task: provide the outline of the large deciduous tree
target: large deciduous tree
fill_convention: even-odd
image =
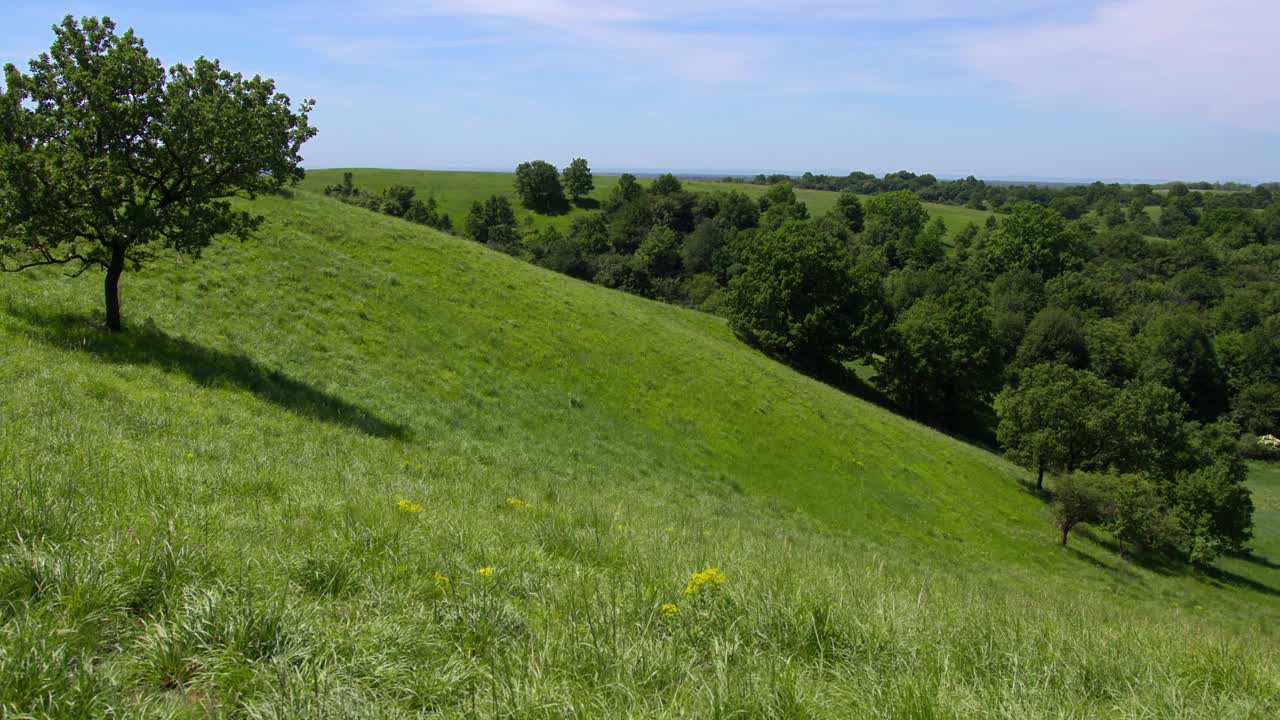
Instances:
[[[1049,363],[1063,364],[1078,369],[1086,367],[1089,361],[1087,340],[1078,318],[1072,312],[1056,307],[1047,307],[1038,312],[1030,323],[1016,354],[1016,365],[1020,368]]]
[[[833,237],[801,221],[793,221],[776,230],[759,234],[744,252],[745,271],[731,282],[727,309],[732,329],[749,343],[774,356],[805,368],[824,369],[831,362],[863,356],[874,350],[885,323],[885,311],[879,279],[855,268],[845,246]]]
[[[1201,421],[1212,421],[1227,408],[1228,392],[1207,323],[1197,314],[1181,311],[1163,313],[1147,324],[1139,334],[1137,340],[1140,351],[1140,374],[1144,379],[1164,385],[1177,391]]]
[[[956,288],[943,294],[923,297],[900,315],[888,334],[887,348],[877,364],[878,383],[889,397],[903,409],[917,418],[958,427],[999,387],[1001,371],[1000,355],[994,341],[991,314],[984,294],[975,290]]]
[[[850,192],[843,192],[837,199],[833,211],[852,233],[861,233],[865,226],[865,216],[864,209],[857,195]]]
[[[559,172],[552,164],[540,160],[518,164],[515,173],[515,189],[523,204],[530,209],[543,213],[552,212],[564,205],[564,195]]]
[[[1020,386],[1007,388],[996,398],[995,407],[999,418],[998,439],[1013,460],[1037,473],[1037,489],[1042,488],[1046,470],[1072,472],[1086,465],[1098,455],[1106,438],[1105,412],[1114,393],[1109,386],[1090,372],[1058,364],[1042,364],[1024,371]]]
[[[29,63],[28,73],[6,64],[0,116],[0,270],[15,271],[42,265],[71,265],[75,276],[93,267],[105,270],[106,325],[113,331],[122,330],[119,283],[125,269],[138,269],[169,251],[196,257],[218,235],[247,239],[264,219],[233,205],[229,199],[276,191],[303,178],[300,149],[317,132],[308,122],[311,100],[295,106],[269,79],[245,77],[222,68],[217,60],[202,59],[165,69],[131,29],[119,35],[110,18],[67,18],[53,28],[56,37],[49,51]]]
[[[562,172],[563,187],[575,201],[590,194],[594,189],[594,183],[593,174],[586,159],[582,158],[575,158]]]
[[[995,230],[981,239],[975,248],[972,256],[977,267],[990,278],[1012,269],[1025,269],[1039,274],[1047,280],[1054,277],[1072,264],[1077,250],[1073,246],[1073,239],[1065,220],[1055,211],[1035,203],[1026,202],[1017,205]]]

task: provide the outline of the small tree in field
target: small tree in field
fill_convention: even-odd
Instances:
[[[93,267],[105,270],[106,325],[114,332],[122,329],[118,283],[126,268],[139,269],[168,250],[197,256],[219,234],[246,240],[264,219],[233,207],[228,199],[276,191],[303,178],[299,148],[317,132],[308,122],[311,100],[294,108],[288,96],[278,93],[272,80],[224,71],[217,60],[197,59],[190,67],[179,64],[166,70],[131,30],[119,35],[110,18],[66,18],[54,29],[55,39],[50,51],[29,63],[29,74],[7,64],[0,104],[0,269],[11,272],[42,265],[72,265],[76,276]]]
[[[523,204],[530,209],[543,213],[551,212],[564,204],[564,196],[559,173],[555,166],[540,160],[518,164],[515,173],[515,189]]]
[[[1077,473],[1064,476],[1056,482],[1052,512],[1053,524],[1061,532],[1060,541],[1062,546],[1066,547],[1070,533],[1077,525],[1092,523],[1096,524],[1105,522],[1111,519],[1115,512],[1115,504],[1110,485],[1105,477]]]
[[[590,194],[594,189],[593,175],[587,160],[583,158],[575,158],[562,172],[563,187],[574,201]]]

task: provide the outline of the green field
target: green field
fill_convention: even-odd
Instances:
[[[414,187],[420,196],[434,196],[442,210],[450,215],[456,228],[461,228],[472,202],[497,194],[511,197],[521,220],[538,229],[553,225],[562,230],[566,230],[574,215],[584,211],[578,207],[566,214],[555,216],[538,215],[519,206],[513,190],[514,177],[512,173],[362,169],[311,169],[303,185],[305,189],[320,191],[325,186],[339,183],[344,172],[353,172],[355,185],[378,193],[391,185],[406,185]],[[942,218],[951,232],[956,232],[970,222],[982,224],[991,213],[958,206],[926,203],[926,207],[932,216]],[[757,199],[768,191],[767,186],[738,183],[731,184],[707,181],[683,181],[686,189],[702,192],[737,190]],[[797,197],[806,203],[813,218],[820,216],[833,208],[839,193],[813,190],[796,190]],[[592,200],[603,201],[617,182],[617,176],[596,175]]]
[[[719,319],[579,282],[441,233],[302,192],[252,204],[269,219],[255,241],[215,246],[202,261],[163,264],[123,279],[126,335],[100,332],[100,276],[67,279],[52,271],[0,277],[0,533],[0,716],[368,718],[1265,718],[1280,715],[1280,475],[1275,466],[1255,466],[1260,557],[1225,561],[1214,575],[1140,566],[1081,535],[1063,550],[1023,472],[994,456],[802,376],[742,346]],[[409,179],[454,211],[505,183],[503,175],[359,172],[355,181],[368,188]],[[726,577],[685,592],[693,575],[711,567]]]

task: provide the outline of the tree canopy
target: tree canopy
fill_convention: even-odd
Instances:
[[[867,354],[875,346],[885,318],[879,286],[874,277],[856,270],[845,248],[836,239],[804,222],[794,221],[773,231],[760,234],[744,252],[745,271],[731,282],[727,308],[732,329],[746,341],[768,353],[806,367],[821,368],[831,362]]]
[[[560,210],[565,202],[564,193],[559,172],[553,165],[541,160],[537,160],[519,164],[515,171],[515,190],[523,205],[536,212],[547,213]]]
[[[233,205],[228,199],[277,191],[303,178],[301,146],[317,133],[309,123],[310,100],[295,106],[268,78],[245,77],[203,57],[165,69],[131,29],[119,34],[110,18],[67,18],[58,26],[49,52],[30,62],[26,74],[11,64],[4,67],[4,91],[0,103],[0,248],[0,267],[11,272],[41,265],[71,265],[76,275],[94,267],[105,270],[106,324],[114,332],[122,329],[118,281],[126,268],[139,269],[168,251],[196,257],[218,235],[247,240],[264,219]]]
[[[1062,216],[1052,209],[1033,203],[1022,203],[1013,209],[1011,214],[975,248],[975,258],[980,267],[991,277],[1010,269],[1026,269],[1050,280],[1072,264],[1072,237]]]
[[[905,410],[915,416],[945,425],[956,426],[968,421],[977,405],[985,401],[1000,387],[1000,358],[993,340],[990,310],[982,293],[971,289],[955,288],[940,295],[926,295],[901,314],[890,330],[883,355],[877,364],[880,384],[888,395]]]
[[[576,158],[562,171],[562,179],[564,188],[569,194],[571,198],[575,201],[590,194],[594,189],[594,178],[587,160],[583,158]]]
[[[1024,373],[1019,386],[1006,388],[996,399],[995,406],[999,418],[998,437],[1012,459],[1037,473],[1037,488],[1042,489],[1045,471],[1073,472],[1089,462],[1101,451],[1105,436],[1102,412],[1113,391],[1092,373],[1059,364],[1041,364],[1030,368]]]

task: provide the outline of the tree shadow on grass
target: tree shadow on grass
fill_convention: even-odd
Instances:
[[[1268,558],[1252,552],[1241,552],[1230,554],[1233,558],[1269,569],[1280,569],[1280,564]]]
[[[1135,564],[1159,575],[1168,577],[1179,576],[1191,577],[1205,584],[1216,584],[1246,589],[1273,597],[1280,597],[1280,590],[1261,582],[1215,566],[1194,566],[1185,559],[1166,552],[1154,551],[1136,551],[1130,548],[1126,548],[1112,538],[1095,532],[1090,527],[1077,532],[1116,556],[1126,558]]]
[[[542,206],[532,206],[524,205],[529,209],[538,215],[549,217],[561,216],[569,213],[573,210],[574,204],[569,200],[565,198],[560,198],[550,202],[546,205]]]
[[[109,333],[102,329],[98,319],[74,313],[44,314],[9,307],[8,312],[27,323],[27,336],[55,347],[83,352],[108,363],[156,367],[183,374],[198,384],[206,386],[228,385],[244,389],[269,402],[302,416],[356,429],[369,435],[382,438],[405,439],[409,433],[406,426],[380,418],[374,413],[277,371],[263,367],[247,355],[230,353],[203,346],[186,339],[172,336],[150,324],[127,327],[123,333]]]
[[[1020,478],[1016,480],[1019,487],[1025,492],[1033,496],[1047,504],[1052,502],[1053,498],[1053,492],[1048,488],[1042,487],[1038,487],[1034,480]]]
[[[594,198],[586,197],[582,197],[572,201],[572,204],[579,209],[588,210],[598,210],[601,206],[601,202]]]
[[[1065,550],[1074,557],[1079,560],[1119,577],[1129,580],[1135,579],[1137,575],[1134,571],[1120,564],[1112,565],[1088,554],[1068,544]]]
[[[1199,569],[1202,579],[1207,578],[1223,585],[1243,588],[1273,597],[1280,597],[1280,590],[1263,583],[1220,568],[1211,566]]]
[[[825,384],[829,385],[845,393],[887,409],[892,409],[892,403],[879,389],[863,380],[851,369],[841,364],[832,364],[815,368],[794,367],[797,371]]]

